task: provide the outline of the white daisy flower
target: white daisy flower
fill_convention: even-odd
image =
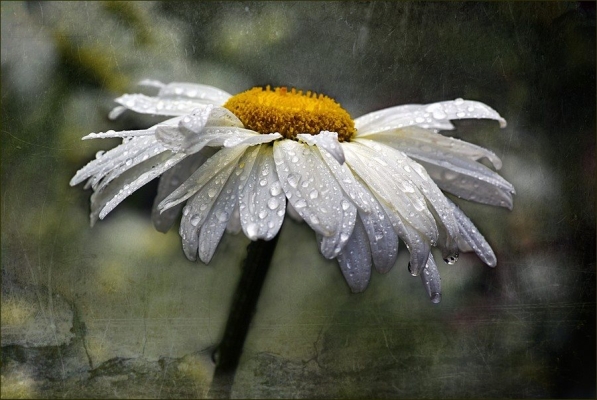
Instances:
[[[404,105],[373,112],[352,120],[348,113],[330,97],[283,88],[254,88],[234,96],[216,88],[197,84],[142,81],[146,85],[160,88],[158,95],[127,94],[115,100],[120,105],[109,114],[113,119],[125,110],[175,117],[144,130],[92,133],[83,139],[117,137],[123,138],[122,144],[104,153],[77,172],[69,184],[75,185],[86,180],[94,192],[91,197],[91,223],[103,218],[130,194],[154,178],[161,176],[152,218],[157,229],[165,233],[172,225],[183,207],[180,230],[184,252],[189,259],[209,263],[225,230],[243,233],[252,240],[269,240],[277,236],[286,214],[303,220],[315,231],[322,256],[337,259],[344,277],[353,292],[361,292],[367,287],[373,266],[378,272],[386,273],[395,264],[400,238],[410,252],[409,270],[413,276],[420,276],[431,300],[439,303],[441,290],[439,273],[430,249],[439,246],[447,263],[453,264],[461,251],[474,251],[485,264],[495,267],[497,259],[488,243],[462,211],[444,195],[443,190],[465,199],[496,206],[512,208],[513,186],[478,160],[486,159],[498,170],[502,163],[493,152],[472,144],[439,134],[438,130],[454,129],[449,120],[468,118],[496,119],[503,128],[507,123],[496,111],[480,102],[459,99],[424,105]]]

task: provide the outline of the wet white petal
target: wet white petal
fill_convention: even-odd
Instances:
[[[244,126],[240,120],[233,113],[226,109],[222,107],[214,107],[212,110],[208,120],[205,126],[212,127],[234,127],[243,128]]]
[[[506,121],[494,110],[490,107],[480,102],[457,99],[453,101],[446,101],[423,105],[419,105],[413,104],[394,107],[370,113],[355,119],[355,125],[358,137],[365,136],[374,132],[396,128],[402,128],[408,126],[419,126],[424,128],[446,130],[453,129],[453,125],[448,120],[475,118],[476,119],[491,119],[499,121],[501,128],[506,127]]]
[[[371,252],[369,246],[369,241],[361,220],[357,220],[352,234],[346,245],[338,255],[337,259],[344,277],[353,293],[358,293],[364,291],[367,287],[370,280],[372,263],[371,258]]]
[[[385,273],[389,271],[395,263],[398,252],[398,236],[393,228],[390,220],[379,203],[372,194],[369,194],[371,207],[371,212],[367,213],[359,210],[358,215],[368,236],[374,266],[378,272]]]
[[[127,109],[126,107],[122,106],[116,106],[110,111],[108,117],[110,120],[114,120],[124,113]]]
[[[445,136],[441,134],[422,128],[414,126],[398,129],[393,129],[370,134],[365,137],[388,145],[405,153],[410,156],[416,157],[423,156],[430,158],[442,159],[447,154],[476,161],[486,157],[493,165],[496,169],[500,169],[502,165],[501,160],[492,152],[479,146],[454,138]]]
[[[107,173],[105,175],[101,174],[97,174],[90,179],[91,185],[94,190],[101,190],[114,179],[126,171],[135,166],[157,155],[167,151],[160,143],[153,143],[134,156],[127,158],[125,162],[113,168]]]
[[[183,204],[178,205],[161,212],[158,209],[158,204],[169,195],[198,168],[211,156],[216,152],[211,149],[205,149],[204,151],[191,155],[183,160],[167,171],[160,177],[157,193],[153,204],[151,217],[155,228],[161,232],[167,232],[171,227],[180,213]]]
[[[111,199],[106,204],[99,214],[99,218],[102,219],[121,202],[135,191],[148,182],[154,179],[186,157],[186,154],[174,154],[173,156],[158,164],[150,170],[142,174],[127,186],[123,186],[121,190]]]
[[[192,83],[180,82],[173,82],[166,84],[156,81],[145,80],[139,83],[148,86],[153,86],[161,88],[157,96],[164,98],[186,99],[190,99],[197,102],[208,104],[221,105],[225,103],[231,96],[230,94],[222,90],[212,86]]]
[[[204,223],[200,224],[199,243],[198,250],[199,258],[205,263],[209,263],[229,222],[230,217],[234,210],[238,202],[238,193],[242,191],[250,175],[260,147],[255,147],[247,150],[241,159],[220,193],[217,200],[213,205]]]
[[[200,102],[188,100],[179,100],[147,96],[142,94],[126,94],[119,97],[114,101],[129,109],[139,113],[172,116],[180,116],[190,114],[195,109],[208,106],[205,104],[201,104]]]
[[[260,151],[252,171],[242,191],[239,192],[239,201],[240,219],[243,231],[248,238],[252,240],[262,239],[270,241],[279,231],[283,222],[286,211],[286,198],[276,173],[273,156],[272,146],[260,146]]]
[[[195,109],[189,114],[181,118],[179,124],[181,131],[185,136],[189,134],[199,134],[206,125],[211,114],[213,109],[213,105],[209,104],[204,107]]]
[[[247,147],[240,146],[221,150],[211,157],[197,170],[180,186],[158,205],[158,209],[161,211],[169,208],[184,201],[196,193],[212,179],[224,170],[231,172],[238,160],[245,151]]]
[[[356,215],[356,208],[344,194],[340,185],[329,171],[317,149],[292,141],[287,140],[274,142],[274,157],[279,178],[287,198],[294,208],[307,223],[317,232],[324,236],[322,243],[322,254],[329,259],[336,256],[352,232]]]
[[[94,177],[94,184],[111,171],[119,166],[128,164],[132,167],[133,158],[157,143],[154,137],[135,137],[130,139],[126,139],[122,144],[106,152],[98,153],[95,159],[79,170],[71,180],[69,185],[73,186],[91,177]]]
[[[454,203],[450,202],[453,207],[453,212],[458,222],[461,240],[473,250],[484,263],[491,267],[495,267],[497,263],[497,260],[493,251],[485,239],[470,220]],[[460,245],[462,251],[466,251],[468,250],[467,246]]]
[[[318,135],[304,134],[298,134],[297,138],[307,144],[313,146],[317,146],[317,147],[326,151],[330,154],[336,159],[338,163],[343,164],[345,161],[345,159],[343,151],[338,140],[338,135],[336,132],[322,131]]]
[[[255,145],[269,143],[283,137],[279,133],[263,134],[252,133],[249,131],[244,130],[242,131],[239,130],[235,136],[230,137],[223,141],[223,147],[232,147],[240,145]]]
[[[320,151],[322,158],[328,167],[330,171],[345,193],[358,208],[365,212],[370,212],[370,206],[367,192],[363,185],[359,184],[347,165],[345,164],[339,165],[331,154],[326,151]]]
[[[128,188],[132,182],[133,182],[143,174],[150,170],[156,165],[168,159],[172,154],[163,153],[142,163],[126,171],[101,190],[94,190],[91,196],[90,203],[91,212],[90,213],[90,220],[92,227],[99,218],[99,213],[111,199],[115,197],[125,186]]]
[[[426,290],[432,302],[438,304],[441,300],[441,278],[436,264],[434,258],[432,254],[430,254],[424,269],[420,275],[421,279]]]
[[[386,206],[434,243],[437,239],[438,233],[435,221],[427,206],[425,198],[412,181],[412,173],[403,168],[407,159],[405,155],[396,154],[397,159],[388,160],[379,154],[383,150],[381,145],[373,144],[374,148],[370,148],[358,142],[343,143],[347,163],[354,173],[374,191],[377,197],[383,199]]]
[[[227,225],[226,228],[226,232],[235,235],[241,232],[242,228],[240,220],[240,212],[238,202],[237,202],[231,215]]]

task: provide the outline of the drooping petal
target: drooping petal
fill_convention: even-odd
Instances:
[[[112,181],[111,184],[104,187],[100,190],[94,190],[91,196],[90,203],[90,221],[92,226],[96,223],[99,218],[99,214],[109,201],[115,197],[125,186],[130,188],[130,184],[140,177],[143,174],[152,169],[156,165],[166,160],[171,157],[171,153],[163,153],[131,168]]]
[[[237,202],[231,215],[227,225],[226,228],[226,232],[235,235],[241,232],[242,228],[242,227],[240,219],[240,212],[238,202]]]
[[[398,236],[393,228],[390,220],[379,203],[371,193],[370,196],[371,211],[368,213],[358,210],[358,215],[368,236],[374,266],[378,272],[385,273],[389,271],[395,263],[398,252]]]
[[[157,143],[154,137],[136,137],[129,139],[125,139],[122,144],[106,152],[98,152],[96,159],[90,162],[77,172],[70,182],[71,187],[76,185],[93,176],[95,182],[101,180],[106,174],[122,165],[127,165],[132,166],[133,158]]]
[[[357,219],[352,235],[338,255],[337,259],[344,277],[353,293],[360,293],[366,289],[370,280],[372,261],[368,237],[361,221]]]
[[[226,170],[232,171],[236,163],[245,151],[248,146],[240,146],[238,147],[222,149],[212,156],[181,185],[158,205],[159,211],[164,210],[174,206],[186,200],[197,192],[202,188],[213,178],[218,175],[221,171]]]
[[[114,179],[116,178],[129,169],[157,155],[167,151],[160,143],[153,143],[134,156],[128,158],[122,163],[108,171],[105,175],[101,174],[97,174],[90,179],[91,187],[95,190],[101,190]]]
[[[238,202],[238,193],[243,190],[244,186],[250,175],[259,150],[259,145],[247,150],[239,162],[231,176],[226,183],[217,200],[214,204],[200,230],[199,237],[199,246],[198,250],[199,258],[206,264],[210,262],[229,221],[230,217]]]
[[[248,238],[252,240],[262,239],[270,241],[279,231],[283,222],[286,210],[286,199],[276,172],[273,155],[272,146],[260,146],[260,151],[252,171],[242,191],[239,192],[239,203],[240,219],[243,231]]]
[[[157,164],[151,169],[145,172],[129,184],[122,187],[122,189],[111,199],[106,204],[99,214],[99,218],[102,219],[121,202],[142,186],[159,176],[164,172],[186,157],[186,154],[182,154],[174,154],[164,161]]]
[[[388,108],[367,114],[355,119],[355,126],[357,130],[357,137],[361,137],[375,132],[409,126],[419,126],[423,128],[446,130],[454,128],[450,120],[471,118],[478,119],[491,119],[499,121],[501,128],[506,127],[506,121],[492,108],[480,102],[457,99],[453,101],[446,101],[423,105],[412,104]]]
[[[164,233],[168,231],[174,223],[182,208],[182,203],[161,212],[158,209],[158,204],[169,195],[211,156],[216,152],[211,149],[205,149],[202,151],[189,156],[164,173],[160,178],[157,193],[153,204],[151,217],[155,228],[159,231]]]
[[[484,263],[491,267],[495,267],[497,263],[496,257],[493,251],[485,239],[466,215],[462,212],[458,206],[451,202],[450,202],[453,207],[453,212],[458,222],[461,238],[464,243],[459,245],[462,251],[467,251],[469,246],[478,256]]]
[[[432,302],[438,304],[441,300],[441,279],[436,263],[432,254],[430,254],[425,267],[420,275],[423,284]]]
[[[316,148],[289,140],[274,142],[274,157],[279,178],[287,198],[294,208],[311,227],[315,231],[323,235],[321,253],[328,258],[334,258],[351,235],[356,215],[356,208],[344,194],[342,189],[325,164]]]
[[[318,135],[304,134],[298,134],[297,137],[299,140],[304,142],[309,145],[317,147],[326,151],[336,159],[338,163],[343,164],[345,161],[345,159],[343,151],[338,140],[338,135],[336,132],[322,131]]]
[[[426,199],[412,181],[412,173],[404,169],[407,156],[397,154],[397,159],[390,160],[380,156],[376,149],[370,148],[359,142],[343,143],[347,163],[353,172],[360,177],[376,195],[384,200],[385,205],[406,222],[433,242],[437,241],[438,232],[434,217],[428,209]],[[376,145],[380,150],[382,145]]]

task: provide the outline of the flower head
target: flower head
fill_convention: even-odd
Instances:
[[[161,176],[152,216],[156,229],[165,232],[172,226],[182,208],[180,231],[184,253],[192,260],[210,261],[224,232],[242,232],[252,240],[269,240],[277,235],[286,215],[305,221],[316,233],[322,256],[337,260],[352,292],[362,292],[368,284],[373,267],[382,274],[395,264],[400,238],[410,252],[409,271],[420,276],[432,301],[439,302],[441,290],[439,272],[430,248],[439,247],[447,264],[455,263],[460,251],[473,251],[489,266],[496,266],[496,257],[487,242],[463,212],[443,194],[443,190],[465,199],[497,206],[512,208],[513,186],[478,160],[486,159],[498,170],[502,163],[494,153],[478,146],[439,134],[438,130],[454,129],[449,120],[465,118],[484,118],[497,120],[503,128],[507,123],[496,111],[479,102],[459,99],[424,105],[404,105],[373,112],[352,120],[347,112],[332,99],[324,95],[281,88],[254,88],[234,96],[216,88],[204,85],[142,81],[146,85],[160,88],[157,96],[125,95],[115,100],[120,105],[109,114],[113,119],[126,110],[174,117],[145,130],[96,133],[89,134],[83,139],[115,137],[123,138],[122,144],[104,153],[78,171],[70,183],[75,185],[86,180],[94,192],[91,197],[91,223],[103,218],[130,194],[154,178]]]

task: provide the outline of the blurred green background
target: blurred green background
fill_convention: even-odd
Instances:
[[[595,397],[595,3],[533,2],[205,2],[30,2],[1,2],[1,102],[2,397],[66,398],[205,397],[213,371],[211,352],[221,336],[248,239],[226,234],[209,266],[185,259],[176,228],[165,235],[153,230],[149,213],[158,182],[143,188],[92,229],[88,223],[89,191],[68,186],[69,179],[98,152],[119,143],[111,140],[79,141],[88,132],[148,127],[157,119],[128,113],[114,122],[106,118],[116,96],[141,90],[135,84],[144,78],[205,83],[236,93],[257,85],[281,85],[325,93],[339,101],[354,117],[388,106],[463,98],[487,103],[509,121],[506,130],[489,121],[457,121],[449,134],[493,150],[503,161],[502,175],[517,187],[513,211],[459,202],[491,244],[498,258],[498,267],[490,270],[473,255],[463,255],[455,266],[440,265],[444,298],[438,306],[430,302],[419,280],[410,276],[404,247],[394,269],[384,276],[375,273],[366,292],[351,295],[336,263],[322,259],[313,234],[306,225],[286,220],[246,344],[232,393],[233,397],[474,397]]]

